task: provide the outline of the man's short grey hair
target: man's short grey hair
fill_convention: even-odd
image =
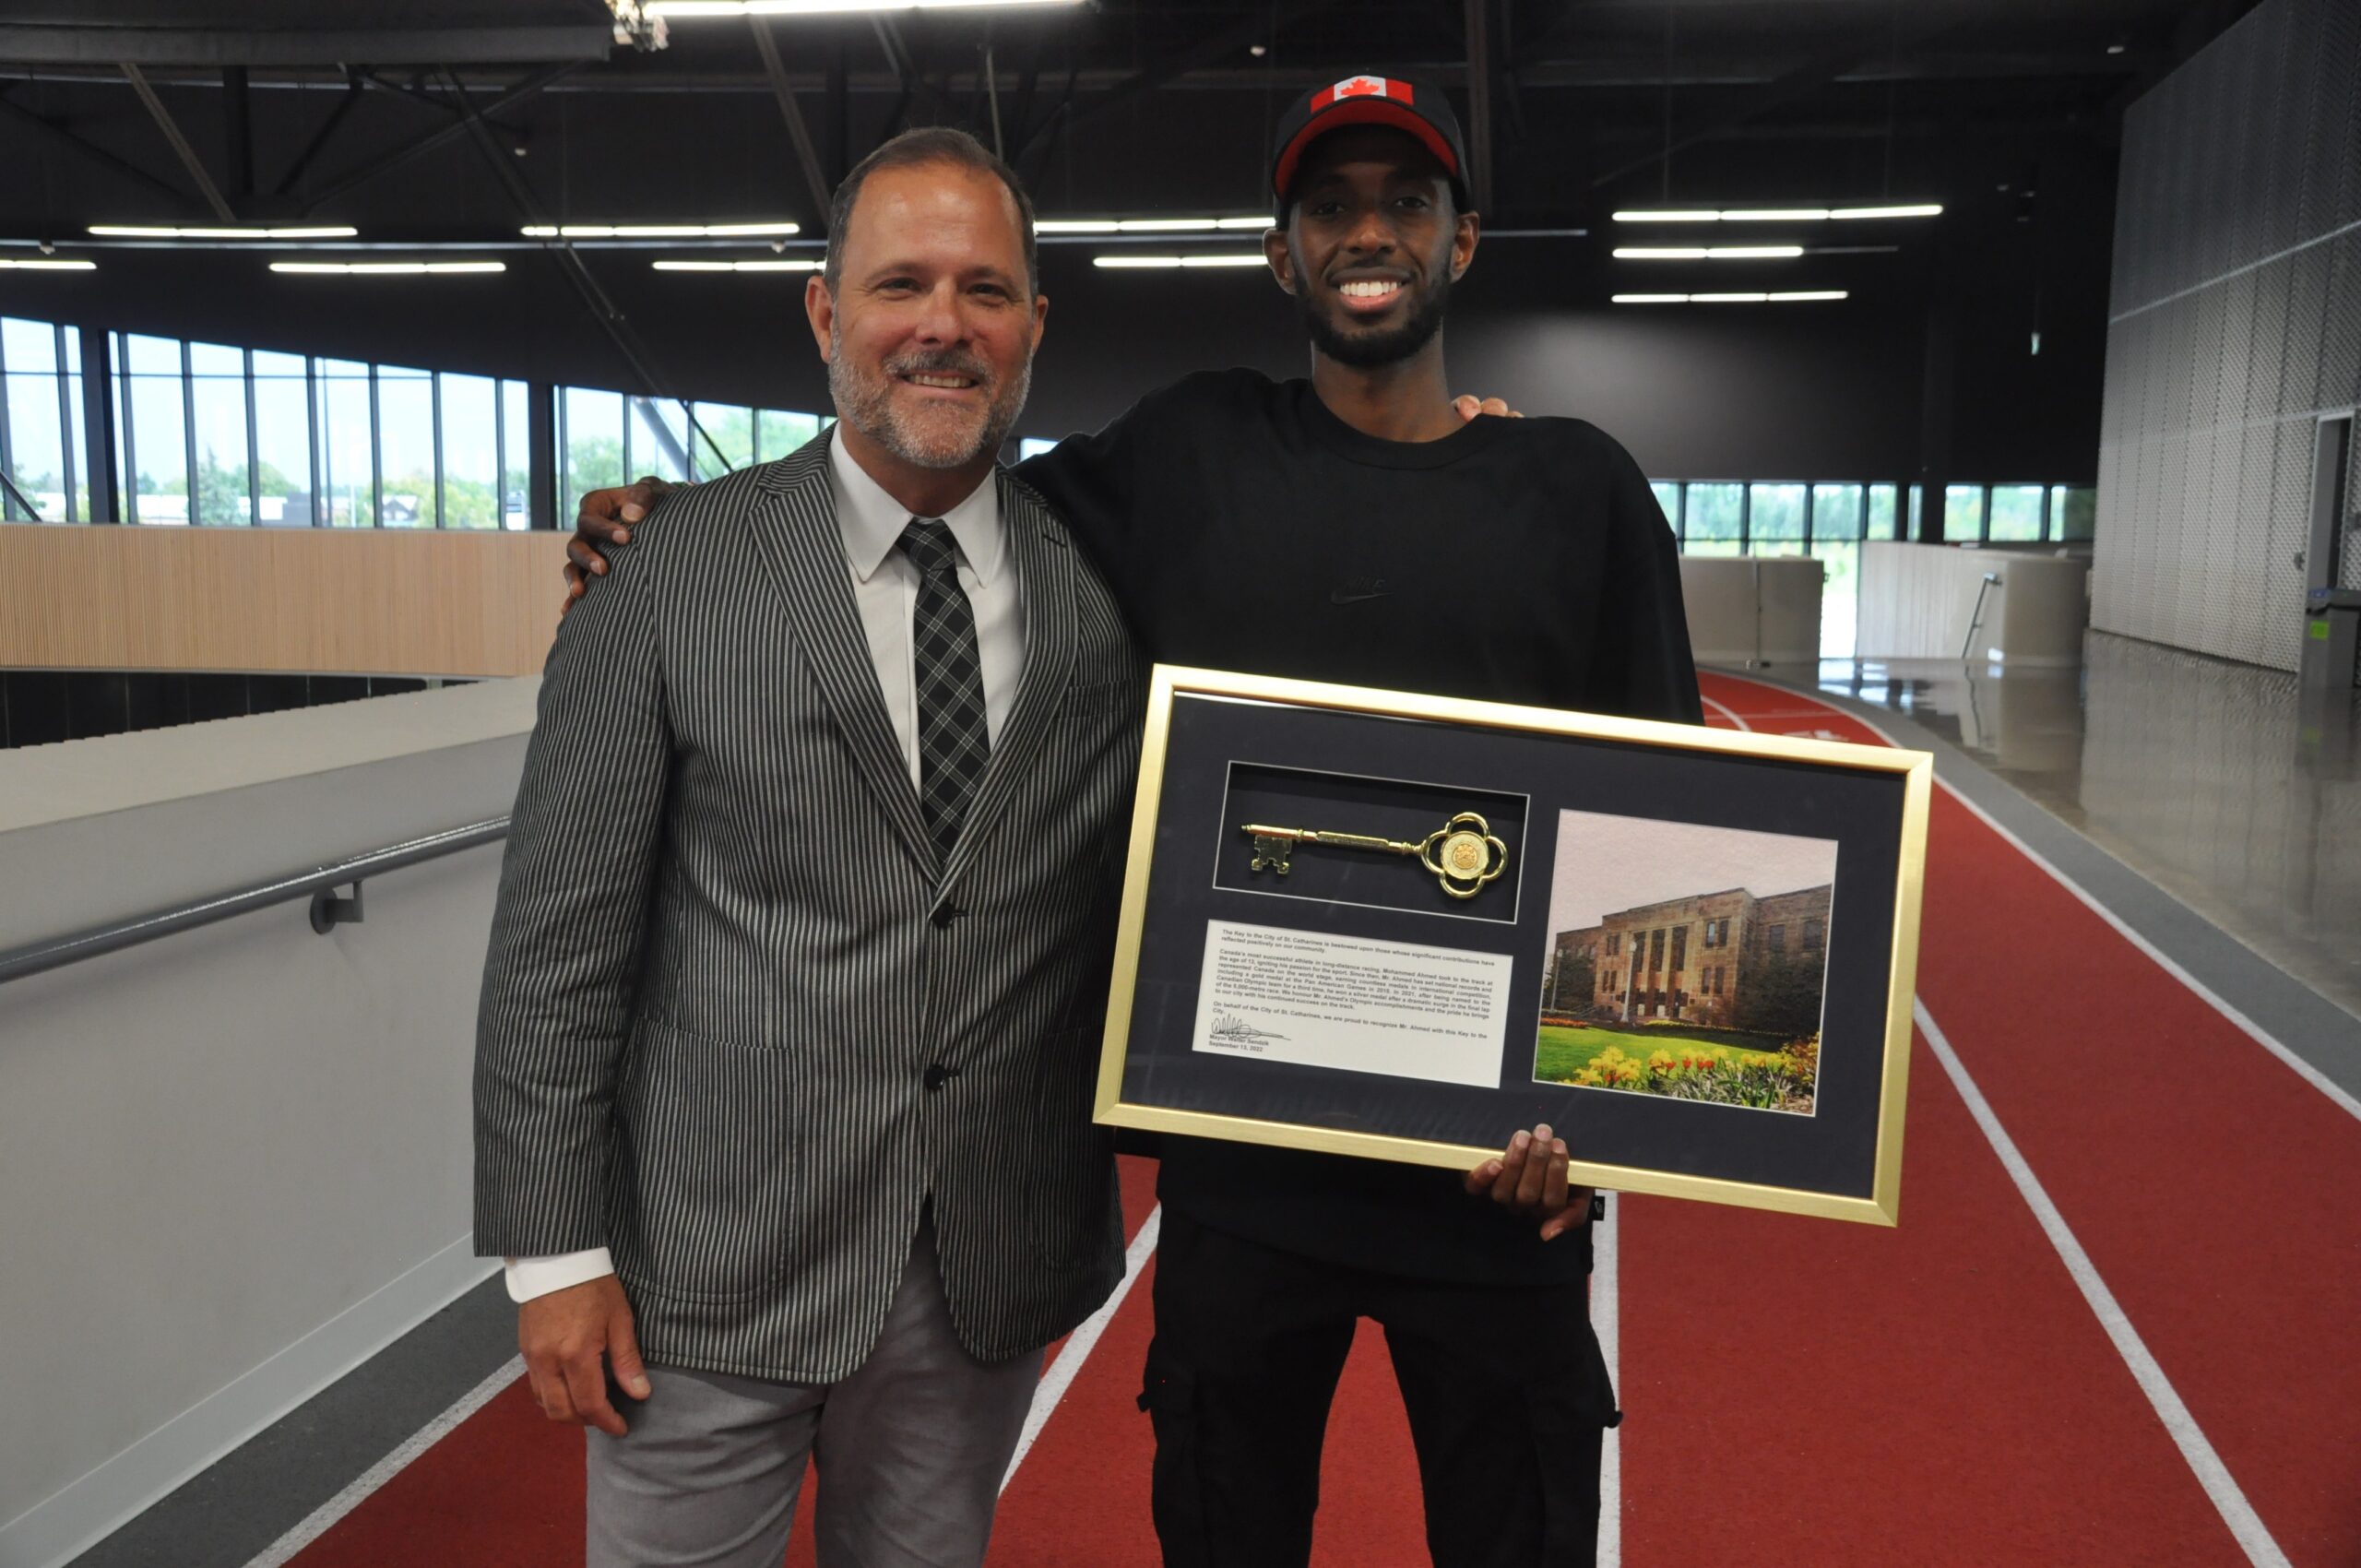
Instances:
[[[1001,181],[1009,193],[1019,213],[1028,292],[1039,294],[1034,207],[1014,169],[968,133],[950,126],[915,127],[888,140],[862,160],[837,187],[832,198],[824,273],[825,283],[833,295],[840,284],[842,247],[854,207],[866,179],[880,169],[946,164],[987,172]]]

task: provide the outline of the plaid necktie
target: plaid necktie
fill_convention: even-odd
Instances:
[[[922,574],[912,621],[922,810],[941,859],[947,861],[989,757],[989,742],[974,613],[957,577],[955,548],[948,528],[939,520],[911,519],[897,544]]]

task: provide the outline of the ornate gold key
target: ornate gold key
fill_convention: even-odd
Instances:
[[[1453,816],[1444,826],[1420,840],[1394,840],[1375,836],[1247,824],[1240,829],[1252,838],[1253,851],[1249,869],[1287,874],[1296,845],[1349,848],[1413,857],[1436,876],[1445,894],[1456,898],[1470,898],[1504,872],[1509,855],[1503,839],[1490,834],[1486,818],[1468,811]]]

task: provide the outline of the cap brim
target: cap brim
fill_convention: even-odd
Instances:
[[[1449,142],[1436,127],[1409,108],[1388,99],[1372,96],[1347,100],[1314,115],[1287,144],[1275,163],[1273,177],[1274,194],[1285,202],[1304,150],[1313,141],[1332,131],[1356,125],[1381,125],[1404,130],[1418,139],[1437,158],[1455,185],[1463,174]]]

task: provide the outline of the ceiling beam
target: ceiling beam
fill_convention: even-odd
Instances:
[[[120,68],[216,216],[226,222],[234,222],[238,215],[223,196],[202,162],[147,79],[138,65],[125,62]]]
[[[35,131],[96,166],[171,199],[177,206],[186,206],[191,199],[185,191],[89,141],[67,128],[65,125],[24,107],[5,95],[0,95],[0,116]]]
[[[217,70],[229,65],[267,66],[328,65],[356,60],[483,65],[603,61],[614,49],[612,18],[549,26],[475,26],[369,28],[156,28],[103,24],[0,24],[0,59],[37,65],[136,65]]]
[[[748,23],[762,59],[813,206],[815,232],[825,232],[832,212],[832,194],[809,128],[790,87],[766,17],[750,14]]]
[[[311,196],[303,206],[307,213],[423,154],[469,134],[469,126],[477,113],[469,102],[444,127],[390,150],[374,160],[349,169],[325,189]],[[483,108],[486,116],[530,98],[577,67],[572,63],[548,65],[506,90]],[[462,94],[467,90],[455,75],[445,76]],[[436,105],[448,111],[447,103]]]
[[[274,186],[274,196],[285,196],[298,184],[317,156],[329,143],[365,93],[366,88],[360,76],[356,74],[349,77],[345,92]]]
[[[1489,216],[1492,214],[1492,98],[1494,68],[1490,40],[1490,0],[1464,0],[1467,80],[1470,110],[1467,184],[1477,212]]]

